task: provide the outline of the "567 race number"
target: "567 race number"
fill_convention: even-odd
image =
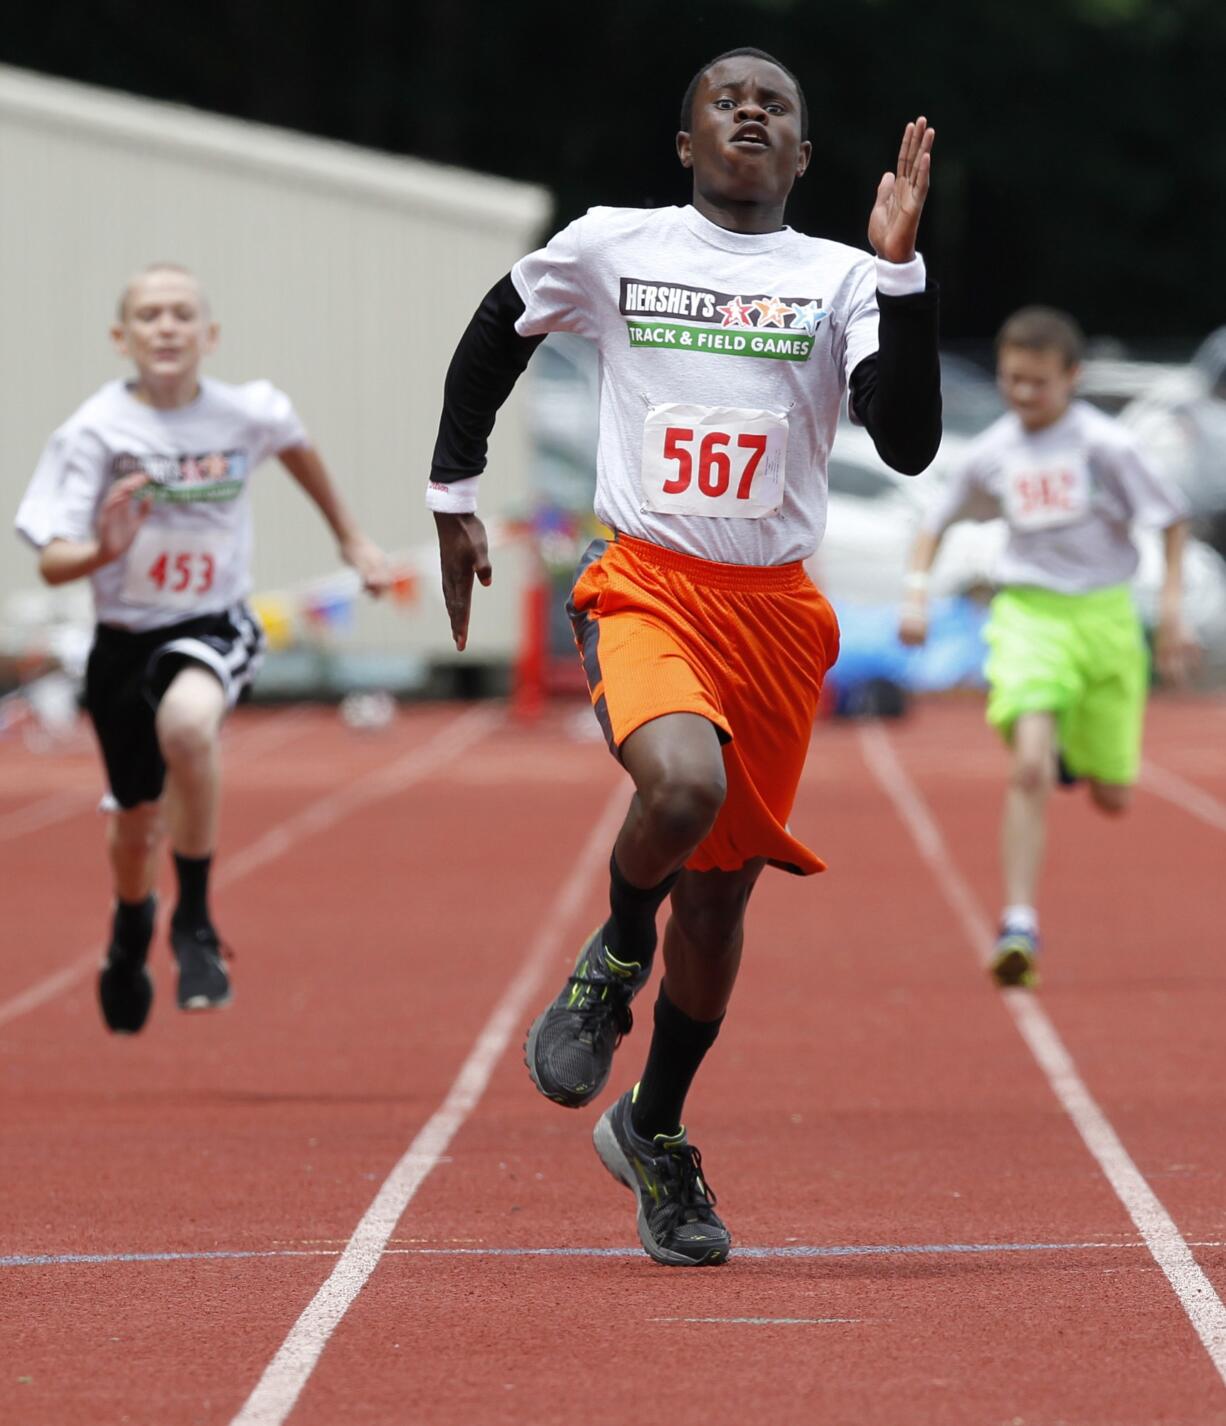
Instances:
[[[777,511],[782,503],[788,427],[785,414],[767,411],[671,404],[651,407],[645,422],[642,455],[643,508],[657,513],[755,519]]]

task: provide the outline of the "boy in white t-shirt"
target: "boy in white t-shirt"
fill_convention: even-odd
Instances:
[[[1196,649],[1182,619],[1182,555],[1187,532],[1186,505],[1178,490],[1155,476],[1124,426],[1074,397],[1084,342],[1076,323],[1064,313],[1037,307],[1020,310],[1004,324],[997,341],[998,383],[1010,410],[982,434],[926,519],[913,549],[900,628],[903,643],[921,644],[927,635],[927,579],[945,530],[957,520],[1004,518],[1009,530],[987,632],[988,720],[1012,746],[1013,768],[1005,803],[1001,841],[1005,904],[990,970],[998,984],[1034,986],[1039,939],[1037,887],[1044,849],[1046,799],[1054,782],[1086,779],[1094,805],[1111,816],[1126,811],[1137,774],[1148,672],[1145,644],[1128,583],[1139,562],[1130,527],[1136,521],[1163,529],[1166,568],[1156,646],[1159,669],[1168,679],[1181,680]]]
[[[219,339],[206,296],[194,275],[176,264],[158,263],[136,274],[123,290],[111,339],[135,368],[135,380],[109,382],[53,434],[17,513],[16,528],[39,552],[39,572],[50,585],[87,577],[91,580],[97,625],[86,676],[86,704],[100,744],[110,788],[109,854],[116,898],[110,941],[97,984],[102,1014],[112,1032],[135,1034],[145,1024],[154,992],[146,961],[155,926],[157,858],[163,835],[169,835],[179,887],[169,939],[178,965],[177,1005],[187,1011],[227,1005],[232,992],[208,905],[208,884],[216,838],[219,795],[219,736],[222,719],[258,671],[264,635],[249,608],[251,543],[250,476],[267,455],[275,455],[318,508],[336,537],[340,553],[376,595],[389,583],[383,553],[360,532],[288,399],[265,380],[234,386],[200,377],[200,364]]]
[[[826,525],[826,463],[844,398],[890,464],[913,475],[929,464],[941,437],[936,297],[914,243],[928,184],[933,134],[922,117],[905,129],[896,172],[882,176],[869,223],[870,252],[797,233],[783,223],[787,197],[812,157],[804,95],[792,72],[761,51],[742,48],[717,57],[696,74],[684,97],[676,153],[692,177],[692,204],[655,210],[595,208],[520,262],[487,295],[460,341],[448,375],[427,498],[438,522],[444,589],[457,648],[465,645],[474,577],[489,584],[491,569],[475,497],[496,412],[546,332],[572,331],[597,343],[601,368],[596,513],[618,533],[584,555],[569,607],[598,722],[635,788],[610,861],[610,916],[582,947],[568,981],[530,1027],[525,1060],[539,1092],[570,1108],[589,1104],[607,1082],[616,1045],[631,1026],[630,1002],[651,974],[659,906],[672,899],[663,939],[664,968],[644,1074],[599,1120],[593,1137],[603,1164],[638,1195],[638,1235],[651,1257],[674,1266],[723,1263],[731,1243],[682,1122],[686,1092],[718,1033],[740,966],[747,903],[767,864],[807,876],[824,865],[787,827],[824,675],[838,653],[834,613],[803,571]]]

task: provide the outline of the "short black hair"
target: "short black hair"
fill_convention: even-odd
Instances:
[[[705,74],[714,66],[724,60],[744,56],[766,61],[778,68],[793,82],[799,98],[801,139],[808,139],[809,116],[806,98],[800,82],[788,67],[772,55],[756,47],[740,47],[719,54],[706,63],[692,78],[683,97],[680,116],[680,130],[687,132],[691,130],[693,105],[699,83]]]
[[[998,333],[995,346],[998,354],[1003,348],[1013,346],[1032,351],[1054,350],[1060,355],[1067,370],[1077,366],[1083,358],[1086,343],[1084,333],[1074,318],[1064,311],[1042,306],[1030,306],[1018,310],[1007,319]]]

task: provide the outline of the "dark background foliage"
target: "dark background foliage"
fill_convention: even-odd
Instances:
[[[150,6],[145,0],[58,0],[55,5],[10,10],[0,31],[0,59],[12,64],[387,150],[544,183],[556,193],[559,225],[595,203],[656,205],[686,200],[689,191],[672,149],[680,97],[693,70],[723,48],[752,43],[776,53],[802,78],[813,114],[814,164],[792,199],[792,225],[861,245],[876,180],[892,162],[903,121],[925,111],[939,130],[936,179],[923,234],[923,250],[943,285],[945,332],[968,341],[986,337],[1013,306],[1036,300],[1068,307],[1091,329],[1152,346],[1189,342],[1226,319],[1226,4],[1219,0],[797,0],[587,0],[438,0],[434,3],[219,0],[193,5]]]

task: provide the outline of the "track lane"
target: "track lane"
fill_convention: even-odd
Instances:
[[[170,980],[162,968],[159,1005],[145,1035],[123,1043],[104,1036],[86,990],[9,1027],[0,1047],[7,1103],[0,1153],[7,1166],[5,1251],[264,1248],[345,1238],[387,1169],[438,1102],[479,1027],[491,990],[473,977],[472,948],[485,946],[494,928],[540,918],[553,886],[504,861],[505,823],[490,794],[507,766],[523,767],[524,748],[513,735],[492,754],[475,747],[466,777],[452,780],[445,768],[389,803],[375,805],[348,834],[304,841],[276,865],[227,891],[227,925],[241,944],[236,1003],[224,1016],[180,1016],[164,1003]],[[60,1286],[46,1295],[39,1276],[21,1278],[22,1296],[50,1306],[37,1324],[8,1320],[0,1356],[19,1362],[38,1388],[25,1396],[30,1422],[73,1423],[72,1402],[114,1400],[139,1375],[147,1421],[229,1420],[332,1262],[321,1259],[262,1263],[129,1265],[50,1270]],[[575,780],[539,775],[532,786],[541,814],[568,839],[581,838],[590,812]],[[251,829],[274,818],[265,809],[275,769],[268,765],[263,777],[227,789],[232,819]],[[142,1327],[116,1355],[97,1328],[106,1314]],[[236,1313],[246,1335],[236,1352],[227,1318],[253,1281],[272,1286]],[[202,1354],[212,1360],[213,1386],[205,1412],[190,1363]],[[219,1295],[198,1297],[201,1282]]]
[[[866,1422],[1216,1423],[1224,1420],[1210,1366],[1138,1247],[745,1260],[720,1273],[669,1273],[640,1258],[457,1258],[396,1249],[560,1245],[624,1250],[634,1244],[629,1195],[605,1176],[586,1139],[595,1111],[573,1115],[538,1100],[513,1049],[498,1065],[486,1098],[397,1228],[386,1256],[326,1350],[291,1421],[620,1421],[647,1402],[685,1422],[807,1419]],[[569,850],[583,839],[594,800],[619,774],[597,748],[568,746],[555,727],[503,735],[467,758],[461,778],[438,778],[363,822],[360,837],[305,842],[279,870],[226,893],[242,949],[240,999],[225,1018],[162,1016],[158,1036],[113,1055],[82,995],[69,1028],[49,1010],[25,1022],[19,1047],[0,1035],[0,1059],[20,1110],[22,1244],[134,1251],[166,1238],[186,1249],[336,1249],[469,1050],[506,963],[508,932],[539,916]],[[692,1128],[739,1243],[763,1245],[1129,1243],[1129,1225],[1012,1031],[883,799],[864,778],[851,729],[822,728],[794,824],[833,864],[828,876],[805,883],[771,873],[757,899],[745,982],[691,1107]],[[98,1420],[227,1421],[334,1260],[266,1259],[31,1269],[18,1286],[31,1311],[6,1325],[31,1386],[23,1397],[30,1426]],[[927,739],[934,799],[962,769],[997,758],[969,715],[907,727]],[[979,773],[953,799],[978,889],[991,887],[991,792]],[[269,825],[274,766],[231,799],[234,815]],[[640,1001],[642,1023],[618,1057],[615,1088],[631,1081],[645,1052],[650,1000]],[[1101,1013],[1114,982],[1086,966],[1087,1014]],[[1162,1023],[1149,1044],[1158,1060],[1173,1047]],[[1098,1076],[1078,1038],[1075,1053],[1098,1092]],[[74,1231],[77,1243],[47,1243],[53,1228]],[[1211,1276],[1224,1250],[1197,1252]],[[769,1318],[771,1323],[687,1321],[714,1317]],[[1177,1131],[1182,1101],[1161,1104]],[[1104,1096],[1114,1117],[1126,1094]],[[145,1392],[133,1409],[133,1373]]]
[[[661,1270],[641,1257],[520,1258],[404,1255],[385,1259],[332,1342],[292,1419],[306,1426],[337,1420],[620,1422],[638,1401],[668,1402],[677,1420],[720,1424],[762,1419],[891,1422],[1073,1421],[1115,1426],[1125,1423],[1226,1421],[1218,1378],[1115,1197],[1069,1124],[969,952],[889,804],[864,773],[851,729],[823,728],[793,825],[833,864],[828,876],[807,884],[769,874],[756,898],[746,970],[726,1028],[690,1102],[691,1130],[739,1243],[820,1245],[1092,1242],[1104,1247],[992,1254],[860,1254],[791,1260],[739,1258],[719,1274]],[[587,1139],[600,1106],[574,1115],[538,1100],[516,1055],[506,1056],[482,1105],[452,1146],[453,1163],[426,1184],[398,1229],[399,1241],[435,1248],[583,1245],[605,1252],[634,1244],[630,1196],[604,1174]],[[610,1095],[633,1080],[647,1046],[641,1027],[620,1052]],[[649,1023],[650,991],[638,1016]]]

